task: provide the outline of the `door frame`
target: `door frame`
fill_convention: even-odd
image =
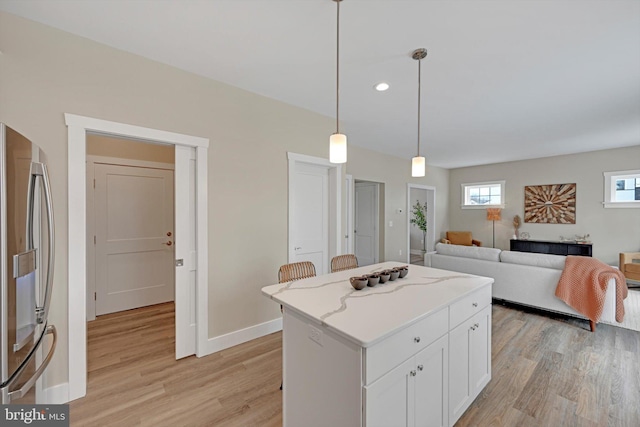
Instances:
[[[327,169],[329,174],[329,244],[329,252],[326,266],[330,266],[330,261],[333,256],[342,254],[343,239],[342,236],[342,213],[341,209],[342,195],[342,186],[344,178],[341,164],[333,164],[327,159],[290,152],[287,152],[288,166],[288,259],[289,264],[295,259],[293,236],[293,225],[291,219],[293,216],[293,200],[296,163],[310,164],[323,167]]]
[[[426,190],[427,194],[427,204],[428,208],[427,217],[427,229],[426,244],[427,252],[430,250],[434,250],[436,238],[435,227],[435,215],[436,187],[409,183],[407,185],[407,218],[406,223],[407,253],[407,263],[409,263],[410,265],[411,257],[410,251],[411,247],[410,237],[411,223],[410,224],[412,206],[411,193],[411,189],[417,189]]]
[[[354,193],[355,189],[353,176],[350,174],[346,174],[345,178],[346,194],[346,214],[345,253],[350,254],[354,254]]]
[[[196,163],[196,176],[195,225],[199,235],[208,236],[207,209],[207,155],[209,139],[170,132],[65,113],[65,123],[68,128],[68,297],[68,401],[75,400],[86,395],[87,377],[86,291],[86,256],[86,132],[90,132],[178,146],[195,147]],[[208,337],[208,238],[196,239],[197,260],[196,285],[196,356],[205,356]],[[176,163],[175,168],[176,173],[188,166]]]

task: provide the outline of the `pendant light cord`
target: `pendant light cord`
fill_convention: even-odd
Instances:
[[[339,134],[339,74],[339,60],[340,56],[339,51],[340,47],[339,43],[340,35],[340,0],[336,1],[337,5],[337,23],[336,54],[336,133]]]
[[[417,144],[417,156],[420,157],[420,127],[421,105],[421,59],[419,59],[418,62],[418,124],[417,137],[418,135]]]

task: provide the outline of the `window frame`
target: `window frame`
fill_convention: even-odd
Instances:
[[[503,180],[498,181],[477,182],[473,183],[461,183],[461,209],[479,209],[494,208],[498,207],[504,209],[505,205],[505,192],[506,182],[507,181]],[[486,187],[495,186],[499,185],[501,190],[500,199],[500,204],[481,204],[477,205],[471,204],[467,204],[468,197],[467,196],[469,188],[478,187]]]
[[[603,172],[604,180],[604,197],[603,204],[604,208],[640,208],[640,200],[630,201],[618,201],[614,200],[616,189],[616,181],[623,179],[640,179],[640,170],[629,170],[625,171]]]

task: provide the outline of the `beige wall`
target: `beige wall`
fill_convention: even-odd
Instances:
[[[67,309],[67,264],[67,131],[62,114],[68,113],[208,138],[211,142],[209,149],[209,336],[214,337],[274,319],[280,315],[278,306],[261,295],[260,287],[277,282],[277,267],[287,262],[287,151],[328,158],[328,136],[333,132],[334,120],[164,65],[4,13],[0,14],[0,119],[42,147],[48,159],[53,189],[57,239],[54,290],[52,299],[51,320],[60,330],[59,344],[47,377],[48,386],[67,382]],[[409,179],[409,159],[397,159],[350,145],[347,169],[355,178],[385,183],[386,220],[394,220],[394,227],[385,229],[385,259],[404,261],[406,248],[406,213],[396,214],[396,208],[406,209],[406,184]],[[427,178],[412,182],[438,187],[438,226],[446,224],[448,171],[432,167]]]
[[[385,221],[385,241],[384,260],[389,261],[396,261],[407,262],[407,224],[410,218],[407,208],[407,183],[411,183],[432,186],[436,188],[436,235],[447,229],[448,221],[449,174],[448,170],[427,165],[426,177],[422,178],[411,178],[411,160],[387,156],[374,151],[350,145],[347,167],[347,173],[352,175],[354,179],[384,183],[385,192],[384,196],[385,208],[383,213]],[[389,221],[393,221],[393,227],[389,227]],[[398,213],[398,209],[402,209],[402,213]]]
[[[102,135],[88,134],[86,138],[86,153],[89,155],[118,158],[143,161],[173,164],[175,155],[173,146],[142,142],[106,136]]]
[[[492,236],[492,223],[486,220],[486,210],[461,210],[461,183],[501,180],[506,180],[506,206],[500,222],[496,222],[496,248],[509,249],[509,240],[513,234],[512,218],[517,214],[523,219],[520,231],[530,233],[531,239],[558,240],[561,235],[566,237],[589,233],[593,244],[593,255],[607,264],[617,265],[619,252],[640,250],[640,209],[606,209],[602,206],[604,182],[603,172],[611,171],[632,170],[640,168],[640,145],[632,147],[530,160],[456,169],[450,172],[450,225],[452,229],[471,230],[475,238],[481,240],[485,246],[491,246]],[[576,208],[576,224],[569,225],[524,223],[524,186],[531,185],[558,184],[561,183],[577,183]]]

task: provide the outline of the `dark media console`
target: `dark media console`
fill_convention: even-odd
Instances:
[[[528,252],[549,254],[562,255],[564,256],[571,255],[585,256],[592,257],[592,243],[586,243],[566,242],[554,241],[526,240],[518,240],[512,239],[510,242],[510,250],[513,251]]]

